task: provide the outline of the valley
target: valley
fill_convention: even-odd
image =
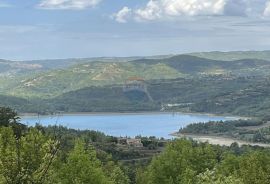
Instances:
[[[0,184],[270,184],[270,9],[270,0],[146,0],[142,1],[122,0],[32,0],[28,1],[16,0],[0,0]]]
[[[219,52],[190,54],[170,56],[158,56],[150,58],[97,58],[102,61],[95,61],[95,59],[70,59],[62,61],[54,66],[55,60],[39,61],[12,62],[8,65],[3,61],[7,65],[5,70],[1,71],[1,86],[0,105],[10,107],[21,113],[32,113],[41,115],[73,113],[129,113],[152,112],[173,112],[210,114],[230,116],[252,117],[256,123],[262,119],[269,119],[268,115],[270,108],[270,61],[266,60],[268,56],[268,51],[260,52],[239,52],[223,53]],[[243,129],[233,127],[217,134],[212,132],[204,132],[208,136],[221,136],[238,140],[254,142],[263,142],[255,137],[259,135],[268,143],[268,137],[269,133],[267,124],[263,123],[257,127],[247,126]],[[191,125],[180,131],[189,134],[201,134],[201,132],[192,132]],[[212,56],[217,58],[220,60],[212,60]],[[128,86],[132,90],[125,90]],[[202,126],[199,130],[205,130]],[[200,126],[200,123],[193,126]]]

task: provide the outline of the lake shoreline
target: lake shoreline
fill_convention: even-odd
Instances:
[[[212,121],[223,121],[230,120],[238,118],[219,116],[212,116],[199,114],[183,113],[159,112],[145,112],[141,113],[83,113],[77,114],[71,113],[55,115],[39,116],[33,116],[33,114],[25,114],[26,116],[21,116],[21,122],[27,125],[31,126],[35,126],[36,123],[41,124],[45,126],[54,125],[59,125],[67,127],[72,129],[89,130],[94,130],[98,131],[103,132],[108,135],[119,136],[129,136],[134,137],[140,135],[146,136],[167,137],[172,137],[169,134],[177,131],[181,128],[193,123],[205,122]]]
[[[207,142],[210,144],[224,146],[230,146],[231,144],[236,142],[240,146],[247,145],[265,147],[270,147],[270,144],[262,143],[257,143],[245,141],[228,137],[213,135],[208,135],[190,134],[185,134],[176,132],[171,134],[170,135],[176,138],[186,138],[194,140],[200,142]]]
[[[115,115],[145,115],[150,114],[148,115],[161,114],[170,114],[175,115],[179,114],[186,115],[197,115],[213,117],[222,117],[230,119],[242,119],[244,120],[251,119],[254,117],[236,116],[235,116],[231,114],[219,114],[207,113],[189,112],[180,112],[162,111],[139,111],[137,112],[66,112],[54,114],[43,115],[35,113],[20,113],[19,116],[24,117],[33,117],[40,116],[44,117],[49,116],[54,116],[73,115]]]

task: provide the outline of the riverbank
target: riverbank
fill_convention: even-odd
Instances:
[[[177,138],[186,138],[201,142],[207,142],[214,145],[229,146],[233,143],[235,143],[235,142],[239,144],[239,146],[246,145],[257,146],[266,147],[270,147],[270,144],[258,143],[254,143],[240,140],[227,137],[223,137],[208,135],[202,135],[188,134],[172,133],[171,135]]]

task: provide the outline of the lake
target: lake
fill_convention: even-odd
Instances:
[[[154,136],[158,137],[171,138],[169,134],[177,131],[181,128],[186,126],[191,123],[206,122],[212,120],[216,121],[221,120],[226,120],[235,119],[237,118],[229,117],[216,116],[206,115],[192,114],[174,113],[176,114],[168,113],[145,113],[119,114],[65,114],[54,116],[22,116],[21,122],[30,126],[32,126],[38,123],[44,126],[53,125],[62,125],[70,128],[84,130],[94,130],[103,132],[106,134],[114,136],[127,136],[134,137],[138,135],[147,136]]]

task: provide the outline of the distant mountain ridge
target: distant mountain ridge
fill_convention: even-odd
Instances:
[[[236,76],[266,76],[270,74],[270,62],[262,59],[245,59],[230,61],[215,60],[189,55],[176,55],[174,56],[159,56],[147,58],[140,57],[118,58],[105,58],[101,61],[95,61],[95,59],[78,59],[56,60],[27,61],[23,62],[1,60],[0,64],[3,68],[0,71],[0,94],[28,98],[52,98],[71,91],[93,86],[101,86],[117,84],[123,84],[128,78],[136,76],[143,78],[144,80],[163,79],[189,78],[213,75]]]
[[[208,52],[199,52],[187,54],[190,55],[205,58],[207,59],[211,59],[223,61],[229,61],[245,59],[258,59],[270,61],[270,50],[265,50],[267,51],[238,51],[222,52],[218,51]]]
[[[97,61],[100,62],[128,62],[136,60],[157,60],[162,59],[171,58],[171,60],[180,56],[195,56],[201,58],[218,61],[230,61],[248,59],[254,59],[270,61],[270,51],[239,51],[223,52],[215,51],[213,52],[201,52],[185,54],[173,55],[144,56],[124,57],[105,57],[83,58],[79,58],[57,59],[39,60],[17,61],[12,61],[8,60],[0,59],[0,76],[3,72],[8,73],[24,72],[28,71],[33,72],[39,71],[38,72],[46,70],[63,69],[74,65]]]

